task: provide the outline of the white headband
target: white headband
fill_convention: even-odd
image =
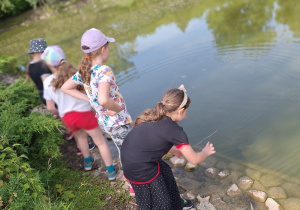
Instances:
[[[186,104],[188,99],[186,92],[186,89],[185,89],[183,84],[181,85],[180,86],[178,89],[183,91],[184,93],[184,98],[180,106],[179,107],[179,108],[183,108]]]

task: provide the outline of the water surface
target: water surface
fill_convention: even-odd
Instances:
[[[13,55],[25,61],[30,39],[44,37],[49,45],[58,44],[65,50],[68,61],[77,66],[81,58],[80,39],[83,32],[92,27],[99,28],[108,36],[114,37],[117,42],[110,45],[110,57],[108,65],[113,67],[121,90],[126,100],[129,111],[134,118],[146,108],[152,108],[167,89],[184,84],[192,101],[185,120],[180,123],[187,133],[192,145],[196,144],[204,138],[215,132],[208,140],[214,143],[217,152],[226,156],[300,180],[300,128],[300,23],[300,5],[297,0],[265,0],[259,1],[241,0],[163,1],[129,0],[131,1],[109,2],[105,5],[95,1],[52,17],[24,26],[0,34],[0,54]],[[203,147],[206,141],[199,143]]]

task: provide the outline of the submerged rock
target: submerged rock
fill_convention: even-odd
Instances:
[[[251,179],[255,180],[259,180],[261,177],[261,172],[253,169],[247,168],[245,171],[246,175],[250,177]]]
[[[238,181],[238,186],[244,190],[246,190],[250,189],[253,183],[253,180],[246,176],[242,176],[244,177],[240,177]]]
[[[234,197],[242,195],[242,192],[236,184],[233,184],[227,189],[226,194],[231,197]]]
[[[280,187],[271,187],[267,192],[269,197],[276,199],[285,198],[287,198],[287,196],[284,190]]]
[[[198,165],[194,165],[194,164],[188,162],[185,167],[185,170],[189,172],[195,171],[198,167]]]
[[[180,167],[185,165],[186,163],[186,162],[185,158],[179,158],[175,156],[173,156],[173,157],[169,159],[169,162],[175,167]]]
[[[202,166],[206,168],[212,167],[216,164],[217,160],[215,157],[211,156],[209,156],[209,157],[205,159],[206,160],[199,164]]]
[[[271,198],[267,198],[266,202],[265,203],[266,208],[269,210],[282,210],[282,208],[275,200]]]
[[[205,175],[209,177],[210,178],[215,178],[217,173],[217,169],[215,168],[209,168],[205,170]]]
[[[282,184],[284,181],[284,180],[278,177],[270,175],[266,175],[262,177],[261,177],[260,181],[263,186],[268,187],[278,186]]]
[[[281,203],[285,210],[300,210],[300,199],[296,198],[290,198],[286,199],[280,199],[279,202]]]
[[[220,178],[224,178],[228,176],[229,175],[229,171],[228,170],[224,170],[220,172],[220,174],[219,172],[217,176]]]
[[[209,201],[210,197],[208,196],[203,198],[199,195],[198,194],[197,198],[199,202],[199,203],[196,207],[197,210],[216,210],[216,209]]]
[[[248,193],[251,198],[253,198],[254,201],[261,202],[265,202],[268,196],[265,192],[256,190],[249,190]]]
[[[288,194],[293,196],[298,197],[300,198],[300,185],[294,183],[288,182],[286,183],[285,183],[282,185],[281,186]]]
[[[255,180],[252,186],[252,189],[263,191],[266,191],[266,189],[259,181]]]

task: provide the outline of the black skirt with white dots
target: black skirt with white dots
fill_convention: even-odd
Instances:
[[[158,176],[154,180],[149,183],[145,184],[135,184],[131,183],[132,186],[135,192],[136,199],[139,209],[140,210],[182,210],[182,200],[179,193],[177,185],[172,172],[170,166],[162,160],[159,162],[160,166],[160,172]]]

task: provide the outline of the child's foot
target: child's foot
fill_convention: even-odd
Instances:
[[[129,189],[130,193],[130,196],[134,197],[135,195],[135,193],[131,185],[130,185]]]
[[[66,140],[70,141],[71,140],[72,140],[74,136],[73,132],[69,132],[71,133],[66,133],[65,136]]]
[[[182,199],[183,210],[191,209],[193,206],[193,202],[189,200],[185,199]]]
[[[81,150],[78,148],[76,148],[76,152],[77,156],[81,156],[82,154]]]
[[[91,161],[88,162],[84,161],[84,168],[87,172],[88,171],[92,169],[93,162],[94,164],[94,160],[95,159],[91,158]]]
[[[119,170],[119,166],[117,165],[115,165],[114,168],[115,170],[111,172],[108,172],[108,180],[113,181],[111,180],[115,180]]]

